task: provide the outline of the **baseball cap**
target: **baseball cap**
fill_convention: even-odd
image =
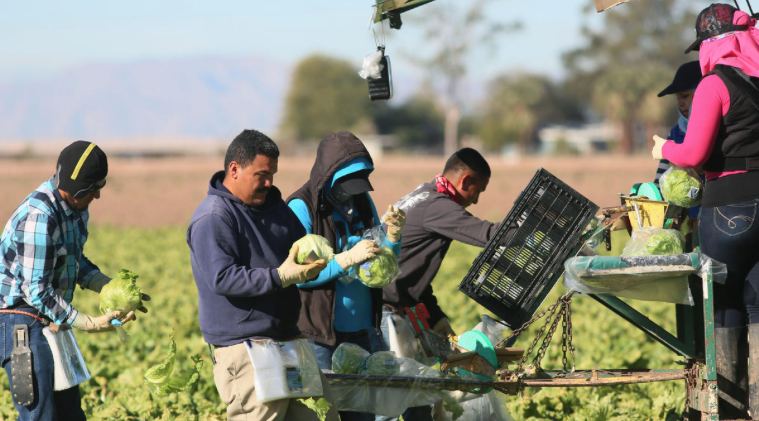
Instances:
[[[107,156],[95,143],[79,140],[71,144],[62,150],[58,158],[56,175],[58,182],[58,188],[70,194],[75,198],[82,198],[95,188],[96,183],[106,178],[108,171]]]
[[[750,25],[733,25],[733,16],[738,9],[728,4],[714,3],[702,10],[699,14],[697,18],[695,27],[697,36],[697,40],[688,47],[685,51],[686,54],[694,50],[699,50],[701,42],[711,37],[734,31],[744,31],[748,29]]]
[[[684,64],[679,67],[671,84],[659,93],[657,97],[662,97],[671,94],[688,90],[695,90],[702,77],[699,61],[693,61]]]
[[[368,179],[368,171],[357,171],[357,172],[341,177],[338,181],[343,190],[352,195],[356,195],[374,190]]]

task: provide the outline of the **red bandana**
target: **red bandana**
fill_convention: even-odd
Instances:
[[[459,197],[458,193],[450,182],[442,174],[438,174],[435,179],[437,187],[437,192],[447,195],[449,198],[458,204],[460,204]]]

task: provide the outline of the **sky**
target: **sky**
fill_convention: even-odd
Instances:
[[[260,56],[291,63],[311,53],[319,52],[351,60],[359,68],[363,57],[375,50],[374,36],[367,26],[371,16],[373,0],[117,0],[38,0],[32,1],[0,0],[0,85],[38,78],[43,79],[63,70],[89,64],[211,56],[239,57],[244,56]],[[519,0],[495,0],[487,10],[490,17],[508,22],[519,19],[523,25],[522,31],[502,37],[495,55],[473,56],[470,77],[477,79],[507,72],[521,71],[541,73],[556,79],[562,77],[561,53],[583,43],[579,33],[582,23],[600,24],[602,15],[582,12],[593,0],[547,0],[542,2]],[[404,26],[386,39],[387,54],[393,58],[393,72],[410,75],[421,72],[399,53],[424,51],[425,45],[412,17],[432,8],[442,8],[450,12],[472,0],[438,0],[404,14]]]

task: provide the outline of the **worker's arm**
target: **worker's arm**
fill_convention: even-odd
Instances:
[[[55,246],[60,236],[60,231],[57,223],[45,214],[37,213],[26,216],[24,221],[18,221],[16,230],[12,234],[17,252],[15,277],[19,283],[18,287],[23,291],[27,302],[40,311],[57,325],[73,323],[79,313],[57,293],[53,286],[56,258],[58,251]]]
[[[498,225],[475,217],[461,206],[446,197],[439,197],[425,207],[422,223],[423,229],[473,246],[484,247],[497,230]]]

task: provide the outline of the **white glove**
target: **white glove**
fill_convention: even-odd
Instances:
[[[299,250],[299,246],[295,245],[292,249],[288,257],[282,265],[277,270],[280,277],[283,288],[296,284],[304,283],[317,277],[319,274],[327,265],[324,259],[320,259],[312,263],[301,265],[296,262],[296,257]]]
[[[379,247],[371,240],[361,240],[349,250],[336,255],[335,258],[342,269],[347,271],[353,265],[362,263],[378,255],[380,251]]]
[[[663,159],[663,147],[665,143],[669,141],[658,136],[659,135],[654,135],[653,138],[655,144],[652,151],[652,155],[654,160],[659,160]]]
[[[433,331],[437,332],[444,336],[451,337],[457,336],[456,335],[451,326],[448,318],[444,317],[437,322],[433,328]]]
[[[404,212],[400,209],[396,209],[391,205],[389,205],[387,213],[382,218],[382,223],[386,224],[388,228],[387,237],[389,242],[395,243],[399,242],[401,238],[403,228],[406,222],[406,217]]]
[[[75,328],[91,333],[96,333],[110,331],[112,331],[116,328],[111,324],[111,320],[118,319],[123,323],[130,321],[135,319],[134,312],[129,312],[124,319],[120,319],[121,313],[120,311],[114,311],[102,316],[96,317],[92,317],[80,312],[72,325]]]

